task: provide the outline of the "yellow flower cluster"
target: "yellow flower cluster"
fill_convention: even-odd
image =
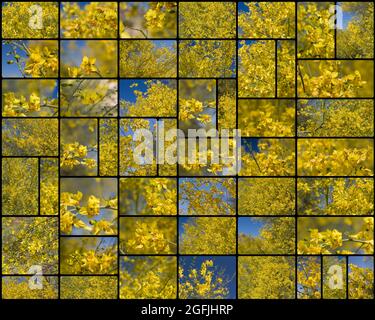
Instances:
[[[117,259],[116,255],[112,252],[108,250],[104,252],[100,253],[96,252],[93,250],[88,250],[86,251],[76,251],[70,255],[70,257],[66,260],[67,264],[73,268],[74,273],[82,274],[86,273],[101,274],[111,274],[117,272]],[[77,261],[80,263],[75,263]]]
[[[185,270],[184,267],[180,266],[179,269],[180,286],[179,289],[179,297],[183,299],[187,299],[191,298],[196,299],[205,299],[209,298],[214,299],[225,298],[228,294],[228,290],[225,282],[219,271],[215,269],[213,260],[206,260],[201,263],[199,270],[195,269],[189,269]]]
[[[95,159],[87,158],[88,154],[88,149],[86,146],[82,145],[77,142],[73,142],[75,143],[67,144],[63,145],[63,148],[60,161],[60,166],[72,169],[73,168],[80,165],[86,166],[89,168],[95,168],[96,164]]]
[[[58,72],[58,58],[57,47],[34,45],[36,46],[31,46],[28,50],[28,58],[25,64],[24,73],[33,77],[56,77]]]
[[[73,228],[81,229],[93,235],[103,234],[112,235],[116,233],[114,223],[102,219],[100,216],[101,209],[110,209],[117,212],[117,198],[106,200],[102,200],[91,194],[87,199],[85,206],[81,205],[83,198],[83,193],[79,191],[76,193],[62,192],[60,199],[60,212],[61,216],[60,221],[61,232],[65,234],[70,234],[73,232]],[[91,218],[91,220],[87,220],[87,218]]]
[[[350,242],[360,244],[359,249],[362,249],[366,253],[373,254],[374,242],[373,238],[374,222],[374,218],[363,218],[363,223],[360,231],[353,234],[345,234],[336,229],[328,229],[324,231],[320,231],[317,229],[311,229],[310,234],[308,239],[303,239],[298,242],[298,254],[352,254],[352,252],[343,248],[344,243]]]

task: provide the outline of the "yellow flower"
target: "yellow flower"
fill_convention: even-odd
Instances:
[[[211,116],[207,114],[204,114],[199,116],[198,115],[197,120],[205,124],[209,123],[211,120]]]
[[[335,229],[329,232],[327,229],[327,236],[329,237],[329,241],[333,249],[337,248],[338,247],[342,246],[342,233]]]
[[[74,215],[69,211],[64,211],[61,215],[61,219],[60,224],[61,232],[66,234],[70,234],[72,232],[72,228],[74,221]]]
[[[113,235],[114,233],[113,228],[112,230],[111,223],[107,221],[102,220],[104,221],[100,221],[96,222],[93,228],[92,232],[94,235],[98,235],[101,231],[104,231],[105,234]]]
[[[94,195],[91,195],[88,200],[87,205],[87,214],[91,216],[96,215],[98,215],[100,211],[100,199],[96,198]]]
[[[91,272],[95,272],[97,265],[98,267],[99,262],[98,258],[95,253],[95,252],[91,250],[92,251],[85,252],[82,261],[82,268],[86,268]]]
[[[97,92],[93,92],[92,90],[83,90],[81,94],[81,102],[86,105],[90,105],[95,103],[99,101],[99,100],[104,96]]]
[[[68,73],[69,77],[76,78],[78,77],[79,72],[79,68],[75,67],[68,67]]]
[[[112,208],[117,209],[117,198],[116,198],[109,200],[107,204],[108,206],[108,207]]]
[[[40,69],[41,67],[45,62],[39,48],[33,49],[29,48],[31,53],[25,67],[25,73],[34,76],[40,76]]]
[[[96,58],[89,58],[86,56],[84,56],[81,63],[80,67],[86,74],[90,73],[97,72],[98,69],[97,68],[95,65],[96,61]]]
[[[65,192],[64,191],[61,195],[61,204],[67,206],[79,206],[81,200],[83,195],[79,190],[76,194]]]
[[[32,111],[39,111],[40,109],[40,104],[41,100],[39,96],[37,96],[37,94],[33,92],[30,96],[29,110]]]

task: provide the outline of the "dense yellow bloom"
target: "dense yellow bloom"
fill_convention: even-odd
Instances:
[[[298,135],[302,137],[336,137],[340,136],[351,137],[368,137],[373,135],[374,131],[374,124],[372,120],[374,116],[374,104],[372,100],[363,99],[357,100],[352,99],[350,100],[345,99],[329,100],[309,100],[299,100],[298,111]]]
[[[299,287],[297,295],[298,299],[321,299],[321,261],[319,257],[298,257],[297,272],[297,284]]]
[[[68,276],[64,276],[60,278],[60,283],[61,299],[117,299],[117,277],[105,276]]]
[[[337,32],[337,56],[340,58],[374,58],[374,3],[370,2],[344,2],[341,6],[345,15],[349,11],[353,17],[349,21],[346,29],[339,29]]]
[[[2,169],[3,173],[2,178],[2,215],[37,215],[38,211],[38,164],[36,159],[28,158],[18,158],[14,159],[10,158],[4,158],[2,162]]]
[[[187,254],[229,254],[235,252],[236,243],[235,239],[236,235],[235,233],[236,223],[235,219],[231,218],[217,218],[211,217],[209,218],[203,217],[197,218],[188,218],[187,222],[183,224],[183,230],[180,234],[180,253]]]
[[[180,54],[179,59],[179,76],[182,77],[233,77],[234,75],[235,51],[236,45],[234,41],[226,40],[181,40],[179,43],[179,50]]]
[[[141,40],[122,40],[120,43],[120,77],[176,77],[176,47],[173,42],[172,47],[162,46],[158,46],[156,42],[149,40],[139,41]]]
[[[58,156],[58,123],[57,119],[29,119],[3,119],[2,124],[3,156]]]
[[[123,115],[136,117],[138,116],[171,117],[176,115],[177,91],[175,83],[171,82],[166,83],[158,80],[154,81],[148,80],[143,83],[148,87],[144,92],[136,90],[133,91],[136,96],[136,100],[134,103],[126,100],[121,101],[120,104],[123,114]]]
[[[294,101],[290,100],[267,100],[259,99],[255,100],[247,99],[242,99],[237,103],[239,104],[238,113],[238,128],[241,129],[241,135],[252,137],[260,136],[264,137],[268,136],[273,137],[294,136],[294,124],[295,112]]]
[[[236,22],[235,17],[236,6],[234,2],[181,2],[179,6],[179,33],[181,38],[234,38],[236,33]]]
[[[61,14],[61,33],[64,38],[117,38],[117,2],[89,2],[82,7],[77,3],[64,2],[62,7]]]
[[[273,217],[271,218],[241,218],[238,224],[245,223],[247,219],[252,223],[256,224],[257,223],[261,224],[258,235],[254,236],[246,233],[239,233],[238,240],[238,252],[242,254],[293,254],[295,251],[295,222],[293,218],[287,217]]]
[[[241,215],[293,215],[295,211],[295,180],[291,178],[240,178],[238,184],[238,213]]]
[[[2,269],[4,273],[11,274],[25,274],[29,273],[29,268],[36,265],[40,265],[44,274],[55,274],[58,269],[58,231],[57,218],[45,217],[9,217],[3,219],[2,228],[3,226],[2,243]]]
[[[244,4],[247,8],[248,12],[239,12],[238,22],[240,35],[243,38],[293,38],[295,33],[295,6],[293,2],[244,2]]]
[[[2,36],[5,38],[17,38],[21,39],[36,38],[53,38],[58,36],[58,2],[15,2],[5,2],[2,6]]]
[[[238,50],[238,59],[239,63],[238,70],[238,93],[239,97],[271,97],[275,96],[275,45],[273,41],[265,40],[248,43],[244,41],[240,41],[240,46]]]
[[[101,175],[106,176],[106,175],[113,176],[117,175],[118,169],[118,145],[117,140],[118,134],[117,119],[101,119],[99,123],[100,136],[99,141],[99,148],[100,152],[99,157],[99,171]]]
[[[334,58],[334,30],[330,24],[331,22],[330,18],[332,14],[329,9],[330,3],[326,2],[321,4],[313,2],[304,3],[298,4],[298,20],[297,24],[298,38],[298,58]]]
[[[298,174],[307,176],[312,175],[327,176],[344,175],[361,176],[359,175],[369,176],[373,176],[373,141],[369,139],[318,139],[300,139],[298,142]]]
[[[37,280],[29,276],[21,276],[23,277],[15,276],[8,276],[2,278],[2,298],[5,299],[58,299],[58,284],[57,277],[42,276],[38,276],[37,281],[42,284],[42,288],[35,290],[30,290],[30,284],[35,282]]]
[[[350,270],[349,275],[349,290],[348,295],[350,299],[373,299],[374,297],[373,287],[374,287],[373,280],[374,282],[374,272],[373,268],[369,267],[361,267],[350,263],[349,266]]]
[[[240,299],[292,299],[295,295],[294,290],[295,292],[295,262],[293,257],[257,257],[254,256],[250,257],[239,257],[238,266],[238,295]]]
[[[150,256],[142,257],[128,257],[122,257],[120,275],[120,298],[123,299],[175,299],[177,294],[177,285],[176,281],[177,277],[177,265],[175,257]]]

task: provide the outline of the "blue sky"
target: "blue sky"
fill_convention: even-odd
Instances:
[[[56,85],[53,90],[52,94],[52,98],[56,98],[58,97],[59,89],[59,82],[60,81],[56,80]]]
[[[371,268],[373,271],[374,267],[374,258],[369,256],[358,256],[350,257],[349,255],[349,259],[348,263],[351,264],[353,264],[363,268]],[[349,270],[350,272],[350,267]]]
[[[83,55],[83,49],[88,47],[87,46],[87,40],[62,40],[61,43],[61,50],[62,48],[61,57],[61,62],[65,63],[69,63],[69,65],[72,65],[79,66],[81,63]],[[77,48],[73,50],[69,48],[69,45],[74,43],[75,44]]]
[[[59,91],[59,82],[60,81],[56,80],[56,85],[52,93],[52,97],[55,98],[57,98]]]
[[[260,229],[264,226],[264,222],[260,220],[246,217],[240,217],[238,220],[238,233],[244,233],[248,235],[250,235],[254,237],[259,236]]]
[[[247,45],[251,45],[256,43],[260,41],[265,41],[263,40],[240,40],[239,42],[238,40],[239,48],[240,48],[244,46],[243,42]]]
[[[126,11],[131,11],[133,6],[137,5],[138,6],[138,10],[140,9],[144,10],[148,9],[149,5],[149,2],[135,2],[131,1],[126,3],[127,4]]]
[[[194,218],[184,217],[179,217],[178,221],[179,221],[178,225],[179,237],[180,237],[179,241],[181,241],[181,237],[183,236],[184,232],[184,224],[188,223],[192,223],[194,220]]]
[[[12,55],[8,56],[6,55],[8,51],[11,51],[11,46],[8,44],[4,44],[4,41],[2,44],[2,73],[3,77],[22,77],[22,75],[17,66],[16,63],[11,64],[7,64],[8,59],[9,60],[14,60]],[[17,49],[17,54],[22,58],[26,58],[26,55],[24,51],[18,50]],[[24,41],[22,42],[28,43],[28,41]]]
[[[77,1],[74,3],[76,3],[81,7],[79,8],[83,9],[85,5],[89,4],[91,2],[81,2]],[[64,3],[65,3],[67,2],[62,2],[60,5],[61,9],[62,8],[64,7]]]
[[[241,138],[241,144],[243,148],[244,148],[246,152],[250,152],[251,150],[249,149],[252,149],[253,152],[259,152],[258,144],[260,139],[256,138]]]
[[[348,24],[353,17],[355,17],[355,13],[353,12],[347,11],[343,11],[343,28],[346,29],[348,25]],[[338,2],[338,5],[342,4],[340,3],[342,2]]]
[[[238,5],[238,12],[249,12],[249,10],[247,6],[246,6],[244,2],[239,2]]]
[[[185,271],[185,275],[189,273],[189,270],[193,268],[199,270],[202,263],[207,260],[213,260],[215,266],[217,271],[222,271],[225,279],[230,280],[228,284],[229,294],[227,298],[232,299],[236,298],[236,262],[235,257],[223,256],[181,256],[179,262],[180,260],[180,265],[184,267]]]
[[[175,49],[173,47],[176,42],[175,40],[147,40],[153,42],[156,48],[160,48],[165,47],[169,48],[169,49],[174,51]]]
[[[134,93],[135,90],[146,92],[147,88],[147,86],[144,82],[146,81],[144,79],[140,80],[122,80],[124,79],[120,80],[120,100],[125,100],[130,102],[135,103],[136,99],[136,95]],[[136,83],[137,85],[138,86],[132,88],[129,86]]]

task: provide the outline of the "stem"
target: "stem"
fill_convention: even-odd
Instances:
[[[297,62],[298,73],[301,79],[303,89],[304,93],[306,93],[304,81],[300,67],[300,66]]]
[[[145,32],[143,30],[128,26],[125,25],[125,29],[126,28],[137,31],[141,33],[142,33],[142,35],[146,38],[148,38],[147,34],[145,34]]]

